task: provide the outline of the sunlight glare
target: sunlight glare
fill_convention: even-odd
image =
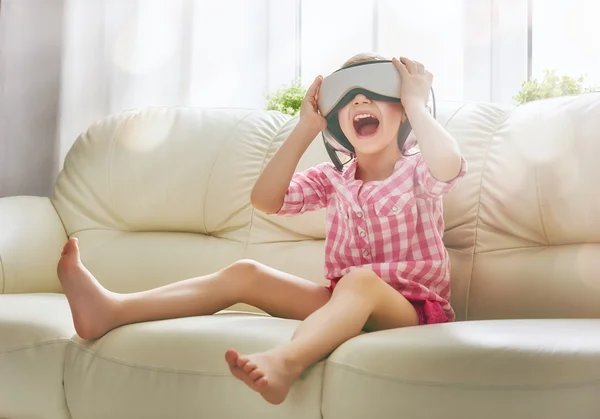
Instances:
[[[146,74],[168,63],[170,58],[175,54],[180,42],[178,35],[180,26],[176,19],[182,19],[177,13],[168,10],[171,5],[166,3],[162,4],[156,0],[149,0],[140,6],[139,14],[129,20],[127,24],[122,27],[120,32],[117,36],[113,51],[113,62],[121,69],[132,74]]]
[[[566,153],[573,147],[574,129],[572,121],[566,118],[561,118],[560,111],[556,109],[556,104],[548,102],[544,107],[540,101],[539,105],[540,106],[535,115],[528,114],[524,116],[523,123],[519,126],[514,128],[515,145],[524,158],[533,162],[540,163],[548,163],[561,158]]]
[[[122,146],[131,150],[139,152],[150,152],[168,141],[172,127],[172,124],[165,119],[159,118],[151,118],[149,119],[140,117],[133,119],[125,124],[120,132],[119,141]]]

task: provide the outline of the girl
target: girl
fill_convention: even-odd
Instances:
[[[304,370],[362,331],[372,331],[452,321],[455,315],[450,305],[449,259],[442,241],[443,225],[441,197],[453,188],[465,172],[465,162],[455,141],[425,109],[433,76],[420,63],[402,58],[392,59],[401,77],[401,102],[374,101],[359,93],[338,112],[340,126],[355,150],[355,157],[341,173],[330,163],[324,163],[299,173],[293,173],[301,157],[318,133],[326,128],[326,121],[317,110],[320,76],[311,85],[301,106],[299,121],[290,135],[266,166],[252,190],[251,201],[256,209],[285,216],[327,207],[326,265],[325,273],[331,284],[327,288],[250,260],[241,260],[210,275],[186,280],[139,293],[117,294],[104,289],[81,262],[76,238],[67,241],[58,264],[58,275],[71,308],[76,331],[83,339],[97,339],[114,328],[131,323],[212,314],[239,302],[250,304],[274,316],[302,320],[291,341],[265,352],[246,355],[231,349],[224,354],[233,375],[274,404],[283,403],[292,385]],[[412,156],[405,156],[397,141],[399,127],[408,117],[410,121],[421,152]],[[343,66],[382,58],[378,56],[362,54],[352,58]],[[366,130],[359,120],[367,115],[377,126]]]

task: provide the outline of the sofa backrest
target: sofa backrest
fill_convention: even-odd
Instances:
[[[250,206],[249,193],[261,169],[293,129],[297,119],[272,111],[173,107],[138,110],[110,116],[92,125],[74,144],[59,175],[52,200],[69,235],[79,236],[83,263],[112,291],[131,292],[213,272],[240,258],[250,258],[323,284],[324,211],[291,218],[264,215]],[[535,102],[517,107],[478,103],[438,103],[438,120],[455,136],[468,162],[469,172],[458,188],[445,197],[446,243],[452,258],[452,303],[459,319],[554,317],[600,317],[600,197],[595,186],[600,167],[596,161],[600,153],[600,94],[590,94]],[[300,161],[297,171],[328,159],[319,136]]]

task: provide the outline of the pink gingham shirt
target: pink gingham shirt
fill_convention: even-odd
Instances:
[[[466,163],[463,158],[459,176],[448,182],[437,181],[431,174],[420,153],[410,156],[405,156],[397,161],[393,174],[387,180],[366,183],[355,179],[356,160],[352,160],[342,172],[337,171],[331,162],[327,162],[294,174],[278,215],[291,215],[326,208],[325,277],[334,283],[356,266],[369,268],[406,298],[412,301],[438,301],[451,322],[456,318],[450,303],[450,265],[449,256],[442,240],[444,229],[442,196],[453,189],[466,172]]]

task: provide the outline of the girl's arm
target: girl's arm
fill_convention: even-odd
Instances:
[[[296,168],[303,154],[321,130],[325,129],[327,125],[325,118],[319,114],[317,106],[319,89],[323,78],[319,75],[307,90],[300,109],[300,116],[299,121],[290,135],[270,160],[258,178],[251,192],[250,200],[254,207],[266,213],[277,213],[282,206]]]
[[[404,104],[406,113],[418,141],[420,152],[432,175],[437,179],[444,182],[454,179],[460,173],[462,166],[462,156],[458,145],[452,136],[447,132],[443,126],[436,121],[423,104],[409,102]]]
[[[269,161],[264,169],[259,176],[251,192],[250,200],[253,206],[259,210],[268,214],[277,213],[282,206],[293,175],[300,159],[308,147],[317,135],[319,131],[318,127],[299,121],[290,135]]]
[[[394,63],[401,76],[401,102],[416,136],[422,156],[433,177],[440,181],[445,182],[452,180],[461,172],[463,161],[458,145],[451,135],[437,122],[425,107],[429,96],[433,75],[420,63],[403,57],[399,60],[393,57]]]

